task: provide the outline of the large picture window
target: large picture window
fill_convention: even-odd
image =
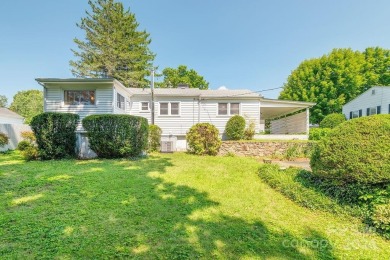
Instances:
[[[87,91],[89,90],[82,91],[76,90],[78,91],[72,90],[68,90],[64,91],[64,101],[65,105],[95,105],[95,91]]]
[[[124,110],[125,108],[125,100],[124,96],[120,95],[122,94],[117,93],[117,107]]]

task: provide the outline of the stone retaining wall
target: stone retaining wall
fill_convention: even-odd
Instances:
[[[301,151],[303,151],[308,148],[310,142],[297,142],[275,141],[249,142],[235,141],[226,141],[221,143],[222,144],[218,155],[226,155],[230,153],[235,155],[242,156],[267,157],[285,155],[289,147],[295,147]]]

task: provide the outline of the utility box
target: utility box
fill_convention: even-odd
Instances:
[[[174,153],[172,152],[176,151],[176,141],[177,141],[176,137],[168,136],[170,137],[161,137],[161,152],[166,153]]]

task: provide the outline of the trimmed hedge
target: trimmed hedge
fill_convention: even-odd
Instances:
[[[346,119],[344,115],[343,114],[333,113],[328,115],[320,122],[320,128],[334,128],[340,124],[346,121]]]
[[[30,124],[36,138],[36,142],[38,146],[38,153],[40,158],[45,160],[50,159],[58,159],[75,156],[76,146],[76,133],[75,133],[79,117],[77,114],[65,113],[45,112],[34,117],[33,118]]]
[[[222,142],[219,137],[219,132],[217,128],[213,125],[209,123],[198,123],[191,127],[189,131],[186,136],[186,139],[188,143],[188,152],[199,155],[217,155]]]
[[[136,156],[140,156],[148,147],[148,122],[146,118],[128,115],[110,114],[102,114],[98,115],[92,115],[88,116],[82,120],[82,125],[87,132],[91,149],[101,158],[119,158]]]
[[[314,174],[321,177],[336,180],[340,182],[349,183],[357,182],[358,183],[369,184],[390,183],[390,115],[374,115],[376,116],[363,117],[348,121],[335,128],[327,137],[323,139],[315,146],[310,163]]]
[[[160,149],[160,143],[162,131],[160,127],[156,125],[149,125],[149,137],[148,142],[149,146],[148,147],[148,151],[152,152],[159,151]]]
[[[242,116],[238,115],[234,115],[236,116],[231,117],[226,124],[225,131],[228,140],[240,140],[244,138],[245,128],[246,124],[245,120]]]

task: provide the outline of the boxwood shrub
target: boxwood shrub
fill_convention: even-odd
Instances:
[[[128,115],[108,114],[101,114],[99,115],[92,115],[88,116],[82,120],[82,124],[87,133],[89,139],[90,147],[100,158],[122,158],[142,155],[140,154],[148,148],[148,120],[142,117]]]
[[[339,125],[331,131],[327,137],[322,139],[315,147],[311,157],[311,166],[314,174],[324,178],[332,179],[347,183],[356,182],[366,184],[390,183],[390,115],[374,115],[376,116],[363,117],[348,121]]]
[[[213,125],[209,123],[199,123],[192,126],[186,136],[186,139],[188,143],[188,152],[199,155],[217,155],[222,142],[219,136],[219,132],[217,128]]]
[[[33,117],[30,125],[35,135],[38,148],[38,154],[40,158],[44,160],[49,159],[58,159],[75,156],[76,146],[76,134],[75,132],[79,118],[78,114],[64,113],[46,112]]]
[[[325,117],[320,123],[320,128],[334,128],[340,124],[346,121],[345,115],[337,113],[333,113],[326,116]]]
[[[242,116],[238,115],[234,115],[236,116],[231,117],[226,124],[225,131],[227,139],[232,140],[237,140],[244,139],[245,128],[246,124],[245,120]]]

